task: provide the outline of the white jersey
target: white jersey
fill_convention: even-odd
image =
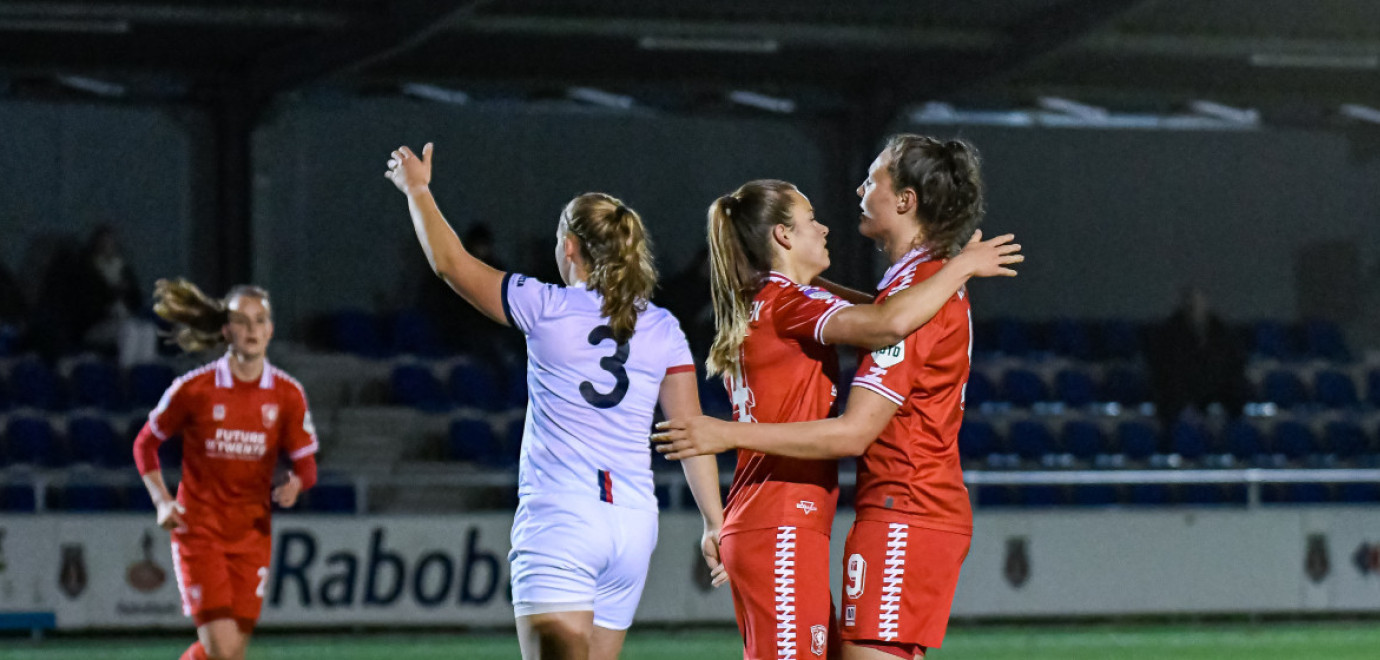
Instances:
[[[519,274],[508,273],[502,284],[504,312],[510,324],[524,332],[527,340],[527,381],[529,396],[519,467],[519,497],[558,494],[592,498],[630,508],[655,511],[657,507],[652,478],[649,436],[662,381],[670,373],[694,371],[693,360],[683,332],[673,315],[651,304],[637,318],[634,334],[626,344],[617,343],[601,312],[602,296],[581,286],[565,287],[546,284]]]

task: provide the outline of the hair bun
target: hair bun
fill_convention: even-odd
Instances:
[[[739,199],[732,195],[724,195],[718,199],[718,203],[723,210],[731,215],[736,209],[739,203]]]

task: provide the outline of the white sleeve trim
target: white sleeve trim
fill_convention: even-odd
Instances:
[[[294,461],[298,460],[317,453],[319,449],[319,442],[314,439],[309,445],[289,453],[289,458]]]
[[[869,390],[881,395],[899,406],[903,404],[905,399],[895,392],[878,383],[867,381],[860,379],[855,379],[852,383],[852,387],[861,387]]]
[[[851,305],[845,302],[840,302],[829,309],[821,316],[817,322],[814,334],[815,341],[822,345],[828,345],[824,339],[823,332],[826,324],[836,313]]]

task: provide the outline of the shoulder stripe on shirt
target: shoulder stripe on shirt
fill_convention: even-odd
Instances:
[[[216,368],[218,362],[212,362],[188,372],[177,378],[164,393],[157,406],[149,413],[148,420],[150,431],[161,441],[168,440],[168,435],[160,429],[157,423],[158,416],[165,412],[173,397],[182,386],[194,378]]]
[[[505,318],[508,324],[513,327],[518,327],[514,320],[509,300],[509,283],[513,275],[512,271],[504,274],[501,283],[500,290],[502,306]]]

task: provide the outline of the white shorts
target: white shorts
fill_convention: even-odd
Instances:
[[[517,617],[554,612],[593,610],[595,625],[612,630],[625,630],[630,627],[642,592],[658,533],[657,512],[632,509],[570,495],[543,495],[523,497],[517,509],[511,534],[512,548],[509,554],[514,610]]]

